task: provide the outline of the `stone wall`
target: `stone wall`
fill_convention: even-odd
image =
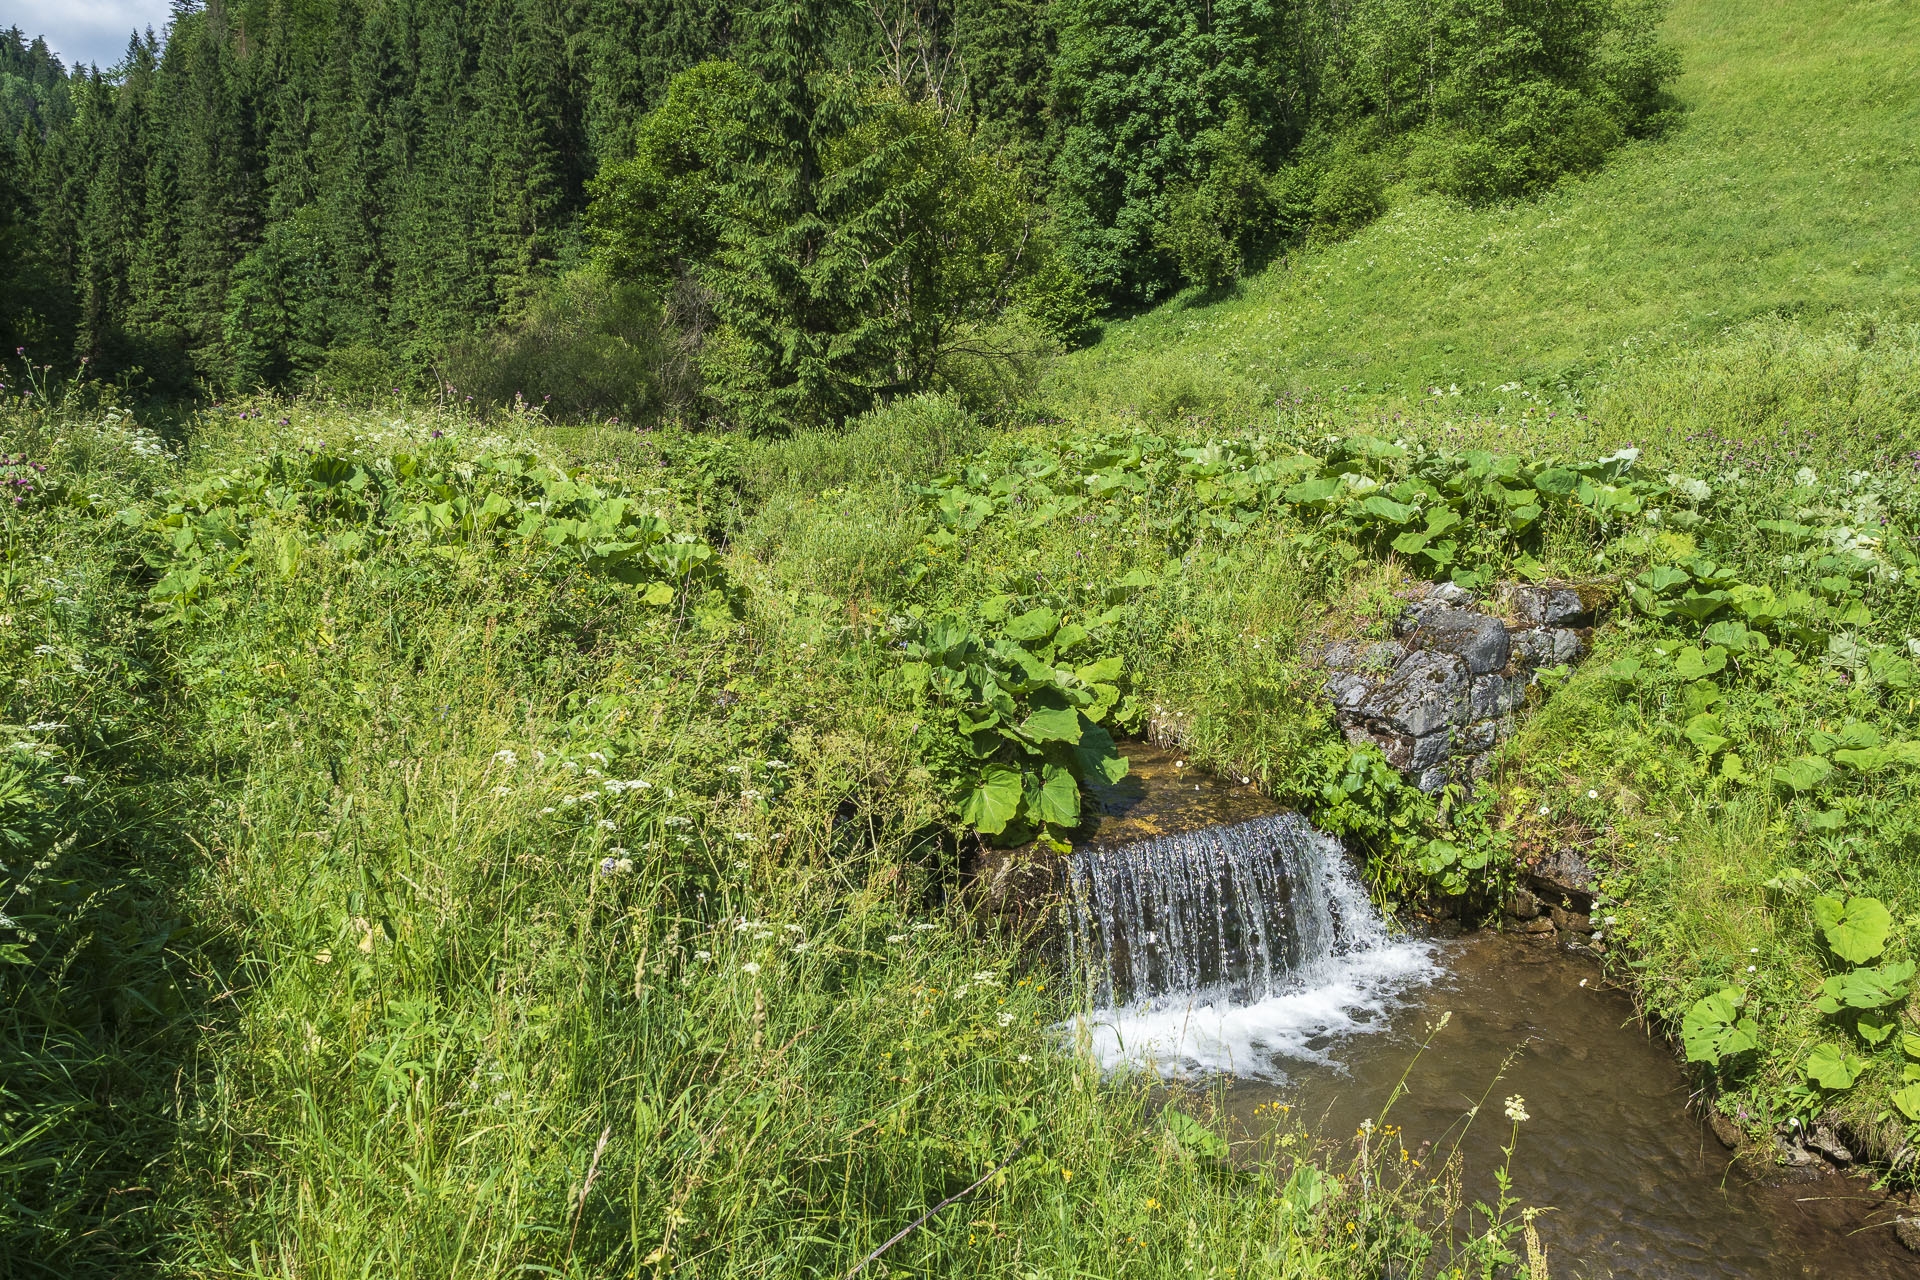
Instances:
[[[1471,784],[1483,776],[1493,748],[1513,731],[1517,715],[1537,689],[1537,671],[1577,662],[1586,655],[1605,592],[1592,586],[1507,584],[1496,588],[1484,603],[1456,585],[1419,585],[1408,594],[1409,605],[1395,623],[1393,639],[1328,642],[1313,656],[1328,673],[1324,685],[1342,729],[1353,743],[1371,742],[1423,790],[1436,791],[1451,780]]]

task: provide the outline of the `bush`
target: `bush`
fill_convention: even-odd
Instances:
[[[319,389],[343,401],[362,403],[374,401],[411,381],[404,369],[386,349],[369,343],[357,343],[329,350],[315,376]]]
[[[685,409],[697,394],[698,377],[654,296],[593,271],[576,271],[560,278],[515,328],[454,343],[444,354],[439,370],[444,382],[483,405],[501,406],[522,402],[542,407],[555,418],[618,417],[626,419],[663,418]]]
[[[1337,238],[1351,234],[1379,216],[1386,209],[1385,176],[1379,161],[1370,156],[1346,153],[1333,156],[1321,170],[1312,200],[1312,224],[1317,233]]]

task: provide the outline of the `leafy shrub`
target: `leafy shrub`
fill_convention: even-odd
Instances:
[[[554,568],[571,567],[641,588],[641,598],[651,606],[693,608],[726,585],[710,546],[691,535],[674,533],[665,519],[638,502],[542,464],[528,455],[486,454],[460,463],[444,451],[377,453],[348,450],[274,455],[249,467],[218,473],[164,496],[165,508],[151,526],[166,542],[151,558],[161,574],[148,596],[173,623],[197,620],[231,605],[227,588],[256,574],[293,578],[309,554],[362,563],[390,551],[412,559],[485,555],[495,547],[517,545],[545,558]]]
[[[1317,233],[1336,238],[1349,235],[1377,218],[1386,208],[1386,185],[1383,167],[1376,158],[1343,150],[1320,164],[1311,204],[1311,225]]]
[[[689,407],[698,388],[680,338],[666,326],[658,300],[646,291],[618,284],[597,272],[577,271],[562,277],[535,301],[526,316],[505,331],[459,341],[447,349],[439,371],[456,394],[470,395],[479,406],[531,406],[559,418],[614,417],[632,421],[672,415]]]
[[[412,374],[401,366],[390,350],[368,343],[353,343],[329,349],[315,374],[315,382],[319,388],[343,401],[364,404],[378,403],[414,381]]]
[[[1081,823],[1080,786],[1092,778],[1117,783],[1128,770],[1106,725],[1137,720],[1139,708],[1121,695],[1122,659],[1092,656],[1098,638],[1120,615],[1116,609],[1078,623],[1064,623],[1054,610],[1042,607],[1005,619],[995,632],[984,637],[951,618],[919,625],[904,643],[897,681],[919,708],[923,720],[916,734],[916,752],[953,800],[961,823],[1000,843],[1017,844],[1038,834],[1060,842]]]

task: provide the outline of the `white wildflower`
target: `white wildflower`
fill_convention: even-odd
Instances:
[[[1508,1097],[1505,1102],[1505,1115],[1516,1124],[1527,1121],[1530,1117],[1525,1109],[1524,1100],[1521,1096],[1516,1094]]]
[[[756,962],[747,962],[741,966],[742,971],[750,975],[757,975],[761,970],[761,966]]]
[[[997,1024],[1003,1027],[1010,1025],[1014,1018],[1013,1013],[1003,1011],[997,1015]]]
[[[493,760],[502,763],[510,768],[518,764],[518,757],[512,749],[502,749],[493,754]]]

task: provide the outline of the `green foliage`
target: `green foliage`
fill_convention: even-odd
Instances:
[[[691,406],[698,396],[698,378],[685,343],[670,327],[655,294],[608,280],[602,273],[583,271],[565,274],[532,303],[524,317],[497,333],[457,340],[449,346],[440,370],[453,394],[472,397],[476,406],[531,409],[557,420],[608,418],[635,423],[674,417]]]
[[[1823,1013],[1833,1017],[1845,1009],[1873,1011],[1887,1007],[1905,996],[1914,967],[1911,962],[1898,962],[1870,969],[1863,968],[1829,978],[1822,986],[1822,993],[1815,1006]],[[1876,1044],[1884,1036],[1874,1036]]]
[[[640,599],[660,609],[710,607],[709,592],[725,600],[725,583],[710,546],[691,535],[673,533],[667,521],[640,502],[541,464],[532,454],[481,454],[467,462],[428,441],[389,453],[355,442],[338,452],[275,455],[162,495],[165,506],[150,527],[166,541],[148,556],[160,576],[147,595],[172,623],[203,619],[211,609],[233,608],[235,581],[264,576],[293,579],[311,554],[353,565],[397,552],[407,558],[454,566],[513,547],[543,573],[581,569],[640,589]]]
[[[1806,1078],[1823,1089],[1835,1092],[1843,1092],[1851,1089],[1867,1066],[1864,1060],[1831,1043],[1822,1043],[1815,1046],[1808,1054],[1803,1068]]]
[[[599,179],[594,209],[595,230],[610,269],[659,285],[682,273],[704,292],[721,327],[700,355],[710,397],[723,416],[758,429],[836,423],[889,395],[918,391],[952,380],[957,362],[990,365],[1032,360],[1005,317],[1020,312],[1070,332],[1086,319],[1077,284],[1052,258],[1047,227],[1019,189],[1017,174],[974,150],[963,132],[933,111],[822,71],[801,62],[756,76],[725,62],[699,67],[674,80],[662,105],[642,122],[636,156]]]
[[[1869,896],[1843,900],[1822,896],[1814,897],[1812,908],[1815,921],[1832,951],[1841,959],[1857,965],[1870,962],[1882,953],[1892,926],[1892,916],[1881,902]]]
[[[1759,1026],[1752,1016],[1742,1011],[1748,994],[1739,988],[1727,988],[1697,1001],[1689,1008],[1681,1025],[1681,1037],[1687,1060],[1716,1066],[1756,1049],[1758,1042]]]
[[[915,626],[903,646],[897,681],[921,712],[915,748],[943,791],[953,797],[961,823],[1001,843],[1019,843],[1038,834],[1062,842],[1081,821],[1080,786],[1089,781],[1119,782],[1128,769],[1106,725],[1137,721],[1138,707],[1122,695],[1123,662],[1117,657],[1095,657],[1103,635],[1119,617],[1117,610],[1066,624],[1051,608],[1039,607],[1008,617],[1004,600],[985,611],[1002,619],[995,632],[984,637],[955,620],[939,620]]]

